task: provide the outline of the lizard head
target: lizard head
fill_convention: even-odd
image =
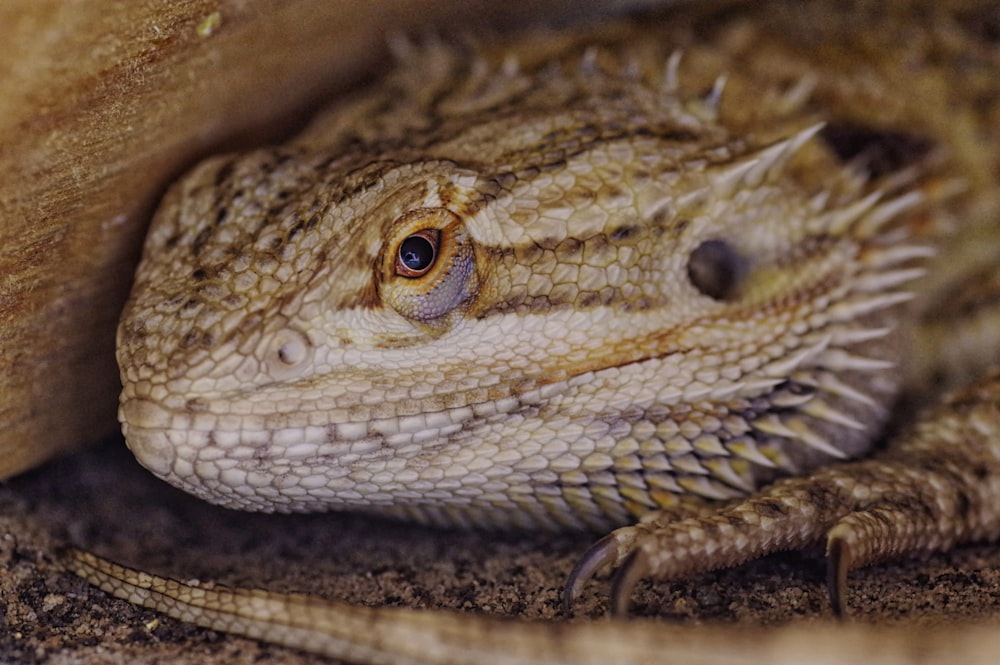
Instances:
[[[119,332],[118,355],[124,387],[120,413],[129,447],[152,472],[201,497],[233,507],[284,511],[360,507],[437,522],[581,527],[620,523],[679,494],[729,499],[773,477],[864,451],[896,388],[894,318],[908,295],[896,288],[918,274],[904,264],[924,251],[898,243],[887,226],[920,197],[909,193],[887,201],[845,170],[814,137],[819,124],[762,144],[737,138],[664,92],[629,80],[602,82],[586,96],[547,89],[518,96],[518,113],[494,101],[387,140],[350,139],[317,147],[308,135],[289,147],[211,159],[170,190],[152,227]]]

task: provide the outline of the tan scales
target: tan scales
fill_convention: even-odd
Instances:
[[[1000,388],[985,368],[1000,356],[995,274],[1000,258],[998,45],[973,25],[976,5],[860,4],[848,15],[818,3],[667,14],[666,18],[524,37],[518,43],[398,45],[399,70],[381,84],[331,108],[286,146],[206,161],[172,189],[157,215],[119,332],[123,427],[132,452],[154,473],[203,498],[232,507],[273,511],[365,509],[428,522],[474,526],[618,529],[584,556],[567,589],[568,601],[600,566],[620,563],[612,596],[622,610],[637,578],[677,576],[827,541],[835,609],[843,609],[847,571],[882,558],[1000,537]],[[352,609],[334,607],[321,623],[351,639],[308,637],[312,603],[256,593],[239,620],[224,589],[192,590],[73,554],[68,564],[115,593],[191,621],[361,660],[404,641],[348,627]],[[468,634],[470,654],[483,651],[453,615],[409,617],[402,618]],[[891,437],[883,450],[867,458],[888,427]]]

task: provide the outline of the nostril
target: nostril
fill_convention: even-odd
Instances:
[[[283,363],[290,366],[297,365],[304,361],[308,353],[308,348],[305,340],[299,336],[295,336],[284,341],[277,350],[277,357]]]
[[[297,329],[285,328],[275,333],[267,343],[264,361],[268,374],[275,379],[286,379],[297,375],[308,365],[313,353],[313,346],[307,335]]]

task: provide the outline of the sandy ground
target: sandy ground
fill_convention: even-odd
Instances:
[[[181,658],[209,664],[262,662],[287,664],[328,661],[295,651],[194,627],[110,598],[54,566],[52,552],[69,541],[124,562],[184,579],[194,577],[237,585],[307,592],[366,604],[448,608],[533,618],[559,618],[560,585],[576,559],[592,540],[592,535],[487,534],[444,531],[398,524],[356,515],[273,516],[237,513],[204,504],[163,484],[139,468],[118,440],[45,466],[0,487],[0,663],[167,663]],[[681,625],[709,623],[750,626],[829,620],[830,615],[823,584],[823,564],[816,554],[791,553],[771,557],[736,569],[699,576],[684,582],[643,584],[636,594],[634,613]],[[931,626],[1000,617],[1000,546],[970,546],[932,559],[879,566],[853,574],[850,602],[854,619],[865,624]],[[592,582],[579,608],[583,618],[604,614],[606,584]]]

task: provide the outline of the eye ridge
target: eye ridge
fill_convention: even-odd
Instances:
[[[408,278],[418,278],[428,273],[434,266],[437,260],[440,246],[441,232],[437,229],[423,229],[407,236],[400,244],[397,252],[395,264],[395,271],[397,275]]]

